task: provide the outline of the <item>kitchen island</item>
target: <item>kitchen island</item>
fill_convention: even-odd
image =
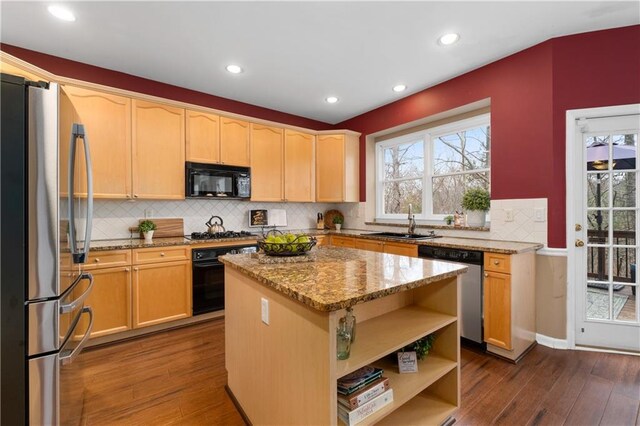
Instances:
[[[251,424],[306,424],[337,425],[337,379],[366,365],[372,364],[384,369],[394,393],[394,401],[365,419],[362,424],[438,424],[446,420],[459,407],[459,275],[467,271],[465,266],[396,255],[333,247],[318,247],[311,252],[314,261],[301,263],[263,264],[258,257],[250,255],[229,255],[222,258],[225,267],[225,362],[228,375],[228,389]],[[404,346],[431,333],[436,335],[434,346],[428,357],[419,363],[419,373],[398,374],[397,365],[388,357]],[[336,328],[347,307],[352,307],[357,320],[356,338],[348,360],[336,360]]]

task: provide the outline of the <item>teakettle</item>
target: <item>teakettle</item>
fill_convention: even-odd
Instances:
[[[211,234],[222,232],[225,232],[225,229],[223,225],[223,221],[221,217],[215,215],[210,218],[208,222],[204,223],[208,226],[208,232]],[[214,219],[219,219],[219,224],[216,220],[214,223]]]

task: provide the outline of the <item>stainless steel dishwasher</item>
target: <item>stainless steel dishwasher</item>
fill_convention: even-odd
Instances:
[[[419,257],[428,259],[444,261],[463,264],[469,268],[466,274],[461,275],[462,280],[461,285],[461,337],[463,342],[486,346],[483,341],[483,252],[479,251],[425,246],[421,245],[418,250]]]

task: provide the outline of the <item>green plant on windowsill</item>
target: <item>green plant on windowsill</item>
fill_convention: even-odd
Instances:
[[[143,234],[150,231],[154,231],[157,229],[157,225],[152,221],[150,220],[145,220],[141,222],[140,223],[138,227],[139,232],[143,233]]]
[[[452,215],[449,215],[445,216],[444,220],[447,225],[452,225],[454,222],[454,216]]]
[[[490,194],[487,190],[480,188],[473,188],[466,191],[463,196],[462,203],[462,207],[467,211],[488,211],[490,208]]]
[[[436,338],[435,334],[430,334],[402,348],[400,351],[403,352],[415,351],[417,356],[418,360],[423,360],[429,353],[431,349]]]

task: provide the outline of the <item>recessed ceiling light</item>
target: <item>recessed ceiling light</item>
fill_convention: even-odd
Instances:
[[[394,86],[392,90],[395,92],[401,92],[407,89],[407,86],[403,84],[399,84],[399,85]]]
[[[74,22],[76,19],[74,14],[68,9],[61,6],[56,5],[52,5],[48,7],[49,13],[61,20],[69,22]]]
[[[444,35],[439,38],[439,43],[442,45],[450,45],[455,43],[459,40],[460,36],[456,33],[449,33]]]
[[[337,102],[338,102],[338,98],[334,96],[330,96],[325,99],[325,101],[328,103],[333,104]]]
[[[226,69],[227,71],[234,74],[238,74],[242,72],[243,72],[243,70],[240,66],[232,64],[231,64],[226,67]]]

